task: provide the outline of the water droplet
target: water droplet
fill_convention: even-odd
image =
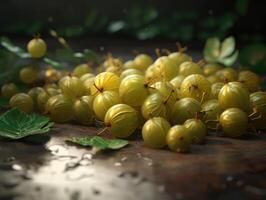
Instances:
[[[79,167],[80,163],[79,165],[79,162],[68,162],[67,164],[66,162],[65,168],[64,172],[65,170],[65,172],[71,170],[75,169],[75,168]]]
[[[163,192],[165,191],[165,186],[163,185],[159,185],[158,187],[158,191],[162,193]]]
[[[94,176],[91,174],[80,174],[80,172],[76,173],[73,173],[67,174],[66,179],[67,177],[67,180],[73,181],[80,180],[86,178]]]
[[[66,161],[76,159],[77,157],[76,156],[68,155],[64,155],[56,157],[56,160],[62,161]]]
[[[18,171],[20,171],[24,168],[22,166],[17,164],[13,164],[12,167],[12,169]]]
[[[92,164],[92,161],[88,159],[82,159],[79,163],[79,165],[83,166],[87,166]]]
[[[93,157],[94,156],[90,153],[86,153],[85,154],[84,153],[82,157],[83,159],[87,159],[91,160]]]
[[[67,154],[67,151],[65,147],[61,145],[51,145],[53,146],[49,146],[48,149],[51,153],[51,154],[55,155],[59,155],[62,156]]]
[[[29,180],[33,179],[33,172],[29,170],[28,169],[25,173],[21,174],[21,177],[25,180]]]
[[[146,162],[148,166],[152,166],[153,164],[153,160],[152,159],[147,157],[143,157],[144,161]]]
[[[115,166],[117,167],[122,166],[122,163],[120,162],[115,162],[114,165]]]
[[[126,156],[121,158],[121,162],[125,162],[128,158]]]
[[[134,178],[138,177],[139,173],[136,171],[125,171],[127,172],[122,172],[117,176],[122,177],[129,177],[127,176]]]

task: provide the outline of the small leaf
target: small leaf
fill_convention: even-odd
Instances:
[[[85,60],[86,61],[92,61],[97,62],[98,59],[97,54],[93,51],[89,49],[84,49],[84,51],[82,52],[78,52],[74,53],[74,57],[77,58],[81,58]]]
[[[95,136],[91,137],[76,137],[66,140],[71,142],[85,147],[89,146],[91,147],[95,147],[103,150],[106,149],[118,149],[122,148],[127,145],[129,144],[127,140],[117,139],[106,139],[98,136]]]
[[[222,60],[218,61],[226,66],[232,66],[235,62],[237,59],[239,53],[237,50],[232,56],[221,59]]]
[[[225,39],[222,44],[220,42],[218,38],[209,38],[206,43],[204,50],[204,58],[207,62],[214,63],[220,63],[224,65],[229,66],[233,65],[236,60],[237,60],[238,55],[238,51],[235,51],[235,41],[233,37],[229,37]]]
[[[30,56],[26,51],[19,47],[14,45],[9,39],[5,37],[1,37],[1,45],[9,51],[17,55],[18,57],[23,58],[29,58]]]
[[[114,33],[122,30],[125,28],[126,24],[124,21],[118,20],[120,21],[117,21],[111,22],[108,28],[108,30],[110,33]]]
[[[32,135],[40,134],[48,132],[53,125],[52,121],[51,123],[49,119],[49,118],[35,114],[33,114],[29,115],[21,111],[17,108],[13,108],[15,109],[10,110],[3,114],[0,118],[0,136],[3,137],[11,139],[19,139]]]
[[[108,148],[113,149],[119,149],[127,145],[128,145],[128,141],[120,139],[112,139],[114,140],[110,140],[109,143]]]
[[[51,65],[53,68],[57,69],[61,69],[65,68],[62,64],[49,58],[44,58],[44,62],[47,64]]]
[[[221,52],[220,57],[222,57],[223,58],[231,55],[235,49],[235,39],[233,37],[229,37],[227,38],[222,42],[221,47]]]
[[[98,57],[97,59],[97,54],[93,51],[89,49],[84,49],[83,54],[84,54],[86,59],[88,60],[97,61]]]
[[[218,38],[214,37],[215,38],[209,38],[206,43],[205,46],[204,51],[204,55],[205,59],[209,62],[211,62],[216,59],[219,56],[220,52],[220,42]],[[209,60],[213,60],[211,61]]]

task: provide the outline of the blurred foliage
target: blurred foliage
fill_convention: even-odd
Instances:
[[[266,73],[266,45],[258,43],[254,43],[246,46],[242,49],[240,51],[239,61],[243,66],[247,66],[257,73]]]
[[[245,15],[247,13],[249,2],[249,0],[236,0],[235,7],[235,8],[238,13],[238,14],[243,15]]]
[[[70,46],[64,45],[64,49],[59,49],[54,53],[49,52],[47,56],[41,59],[31,59],[30,55],[26,51],[26,50],[12,43],[8,38],[4,37],[0,37],[0,46],[4,47],[0,49],[0,86],[7,82],[11,81],[15,83],[19,83],[20,89],[22,91],[27,90],[27,88],[19,79],[19,73],[20,69],[26,66],[47,67],[51,67],[58,70],[62,70],[76,65],[82,63],[99,63],[98,57],[95,52],[89,49],[85,49],[80,52],[74,52]],[[67,44],[63,37],[58,37],[60,41],[64,40],[66,44]]]
[[[207,62],[212,63],[217,63],[225,65],[223,66],[228,66],[232,67],[233,65],[236,61],[238,57],[238,52],[239,51],[235,50],[235,41],[234,37],[230,37],[226,38],[222,43],[217,37],[212,37],[214,38],[209,38],[206,42],[204,50],[204,58]]]
[[[240,22],[247,13],[250,2],[249,0],[234,0],[232,3],[232,7],[223,13],[213,13],[213,10],[209,10],[207,14],[200,10],[179,10],[174,12],[164,13],[160,13],[156,8],[149,6],[134,6],[127,10],[123,10],[125,16],[114,21],[106,14],[92,8],[81,23],[56,28],[59,34],[63,37],[78,37],[88,35],[108,34],[122,36],[129,36],[143,40],[155,38],[167,38],[185,42],[193,40],[196,41],[205,41],[207,38],[212,37],[224,38],[229,35],[234,31],[234,27]],[[38,32],[47,32],[48,29],[55,28],[49,22],[43,23],[38,22],[28,23],[23,23],[19,23],[1,27],[0,31],[4,32],[31,35]],[[238,39],[259,40],[263,40],[263,34],[251,35],[247,33],[238,33]]]

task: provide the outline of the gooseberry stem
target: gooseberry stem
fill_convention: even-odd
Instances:
[[[178,50],[178,52],[182,54],[183,53],[184,53],[187,49],[186,45],[185,47],[181,47],[183,46],[178,42],[176,42],[176,46]]]
[[[40,37],[40,33],[36,33],[38,34],[34,34],[34,38],[37,39],[41,38]]]
[[[204,113],[213,111],[213,109],[208,109],[210,110],[204,110],[200,111],[200,112]]]
[[[155,51],[155,53],[158,58],[161,57],[161,53],[159,48],[156,48]]]
[[[62,37],[58,35],[58,34],[55,30],[51,30],[49,31],[51,36],[55,38],[63,47],[69,51],[73,52],[72,51],[72,49],[70,45],[66,42],[65,38]]]
[[[136,56],[140,54],[139,51],[135,50],[132,51],[132,52],[134,56]]]
[[[163,104],[166,104],[172,95],[172,93],[175,91],[173,90],[172,89],[170,93],[167,97],[163,102]]]
[[[206,93],[207,92],[203,92],[203,95],[202,95],[200,103],[202,104],[204,100]]]
[[[203,59],[200,60],[196,63],[201,67],[206,64],[206,61]]]
[[[219,120],[206,120],[205,122],[206,124],[212,122],[217,122],[218,124]]]
[[[150,86],[147,86],[147,88],[156,90],[158,89]]]
[[[260,115],[249,120],[253,121],[261,118],[262,118],[262,114],[258,114]]]
[[[167,54],[168,55],[172,54],[171,53],[171,51],[167,49],[163,48],[162,51],[162,52]]]
[[[254,115],[258,113],[257,109],[255,108],[253,108],[253,112],[248,116],[250,118],[254,116]]]
[[[98,88],[95,83],[93,84],[94,86],[98,91],[98,92],[102,92],[102,89]]]
[[[108,131],[108,127],[106,127],[103,129],[98,133],[96,134],[99,135],[103,134],[107,129]]]

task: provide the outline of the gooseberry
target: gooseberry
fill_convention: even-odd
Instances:
[[[120,103],[120,99],[118,93],[114,91],[105,91],[96,96],[93,102],[93,110],[98,119],[104,121],[104,119],[105,115],[109,108],[116,104]]]
[[[171,127],[168,121],[161,117],[155,117],[146,121],[142,129],[142,137],[146,146],[153,148],[161,148],[165,146],[166,144],[166,136],[168,132],[168,131]]]
[[[138,116],[137,111],[128,105],[124,104],[117,104],[108,109],[108,110],[105,116],[104,122],[106,126],[112,135],[119,138],[125,138],[129,136],[137,129],[138,125]]]
[[[168,132],[166,137],[166,141],[168,146],[170,150],[177,152],[184,153],[189,151],[190,149],[190,144],[191,146],[189,134],[186,128],[182,125],[176,125],[172,127],[171,127]]]
[[[28,44],[27,45],[27,49],[32,58],[39,58],[43,57],[46,53],[47,48],[46,44],[43,39],[39,38],[35,38],[31,40],[30,40]]]
[[[11,98],[9,102],[10,106],[13,108],[15,107],[27,113],[31,113],[33,110],[33,102],[32,97],[25,93],[18,93],[11,97]]]

